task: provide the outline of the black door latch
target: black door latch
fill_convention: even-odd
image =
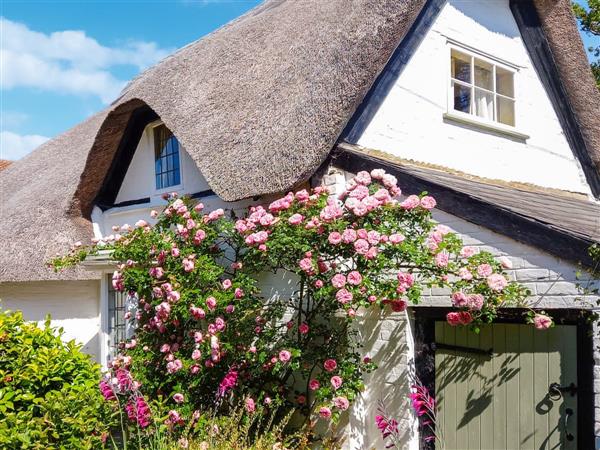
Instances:
[[[555,400],[561,398],[565,392],[570,394],[572,396],[576,396],[578,390],[577,386],[573,383],[567,386],[562,386],[558,383],[554,383],[550,384],[549,389],[550,398]]]

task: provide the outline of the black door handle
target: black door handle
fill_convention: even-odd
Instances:
[[[552,400],[558,400],[562,397],[564,392],[568,392],[571,396],[575,396],[578,390],[577,386],[573,383],[567,386],[562,386],[558,383],[554,383],[550,384],[549,389],[549,395]]]
[[[565,434],[567,441],[573,441],[574,439],[574,435],[569,431],[568,427],[568,423],[569,419],[574,413],[573,409],[569,408],[566,408],[565,411],[564,426]]]

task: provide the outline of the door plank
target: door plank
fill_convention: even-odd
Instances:
[[[549,382],[548,381],[548,356],[547,352],[548,342],[548,333],[543,330],[536,330],[532,327],[528,327],[532,330],[533,335],[534,365],[533,381],[534,399],[535,404],[532,406],[536,412],[534,417],[535,437],[535,444],[536,448],[546,448],[548,437],[548,414],[543,413],[537,406],[545,397],[548,391]]]
[[[507,426],[506,407],[506,384],[497,381],[492,400],[494,424],[493,431],[494,440],[493,444],[493,448],[497,448],[502,449],[507,448],[506,443]],[[506,331],[505,327],[494,327],[493,338],[493,350],[494,348],[493,368],[494,374],[501,374],[505,365],[507,364],[506,343]]]
[[[482,411],[480,422],[480,432],[481,448],[486,450],[494,448],[493,441],[493,420],[492,397],[495,383],[494,376],[492,358],[483,358],[483,362],[480,369],[481,377],[481,388],[482,396],[485,400],[487,407]],[[492,325],[486,325],[481,327],[480,338],[480,348],[487,350],[493,348],[492,335]]]
[[[499,374],[500,375],[498,384],[503,386],[506,398],[506,448],[513,449],[520,449],[519,439],[520,433],[520,379],[521,371],[519,365],[520,335],[519,325],[515,324],[498,324],[499,327],[505,329],[506,349],[505,347],[506,355],[505,362]]]
[[[520,396],[519,401],[520,416],[519,439],[520,449],[529,450],[537,449],[540,447],[535,447],[535,441],[533,433],[535,428],[535,398],[532,383],[534,383],[534,373],[533,334],[535,330],[532,326],[520,326],[519,331],[520,345],[519,364],[520,368],[519,375],[519,392]]]

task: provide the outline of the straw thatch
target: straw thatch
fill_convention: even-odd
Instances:
[[[0,171],[1,171],[8,167],[12,162],[13,161],[8,160],[0,159]]]
[[[43,265],[56,251],[63,251],[75,240],[88,240],[91,235],[89,216],[94,200],[113,161],[116,150],[132,112],[145,105],[153,109],[184,145],[215,192],[226,201],[287,190],[310,177],[328,155],[346,124],[393,52],[413,23],[426,0],[270,0],[204,38],[187,46],[134,79],[110,108],[46,144],[0,173],[1,207],[0,240],[0,281],[20,281],[58,278]],[[575,112],[585,133],[590,154],[596,150],[598,118],[593,116],[594,106],[585,97],[593,98],[588,87],[579,94],[579,86],[568,82],[571,67],[583,68],[585,58],[580,47],[576,64],[569,55],[558,56],[571,51],[564,42],[555,42],[551,36],[564,28],[562,38],[582,47],[571,16],[563,14],[558,17],[541,14],[552,48],[569,91]],[[62,280],[92,278],[94,274],[80,270],[61,275]],[[567,0],[533,0],[543,13],[547,4],[568,4]]]

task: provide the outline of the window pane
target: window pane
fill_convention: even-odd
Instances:
[[[180,183],[180,174],[179,170],[175,170],[174,173],[174,185],[179,185]]]
[[[458,80],[463,81],[468,83],[472,83],[471,76],[471,57],[452,49],[451,54],[451,73],[452,77]]]
[[[471,98],[471,88],[461,85],[457,83],[453,83],[454,106],[454,110],[461,111],[469,114],[471,110],[470,106]]]
[[[475,85],[486,89],[492,91],[493,89],[493,66],[485,61],[480,60],[476,58],[474,62]]]
[[[497,96],[497,121],[506,125],[515,126],[514,100],[504,98]]]
[[[475,100],[474,104],[475,108],[475,114],[479,117],[484,118],[490,120],[494,120],[493,94],[487,92],[476,88],[475,91]]]
[[[499,67],[496,67],[496,91],[501,94],[514,98],[514,86],[513,73]]]
[[[155,150],[155,166],[156,188],[161,189],[180,184],[179,151],[179,144],[176,138],[163,124],[154,128]]]

